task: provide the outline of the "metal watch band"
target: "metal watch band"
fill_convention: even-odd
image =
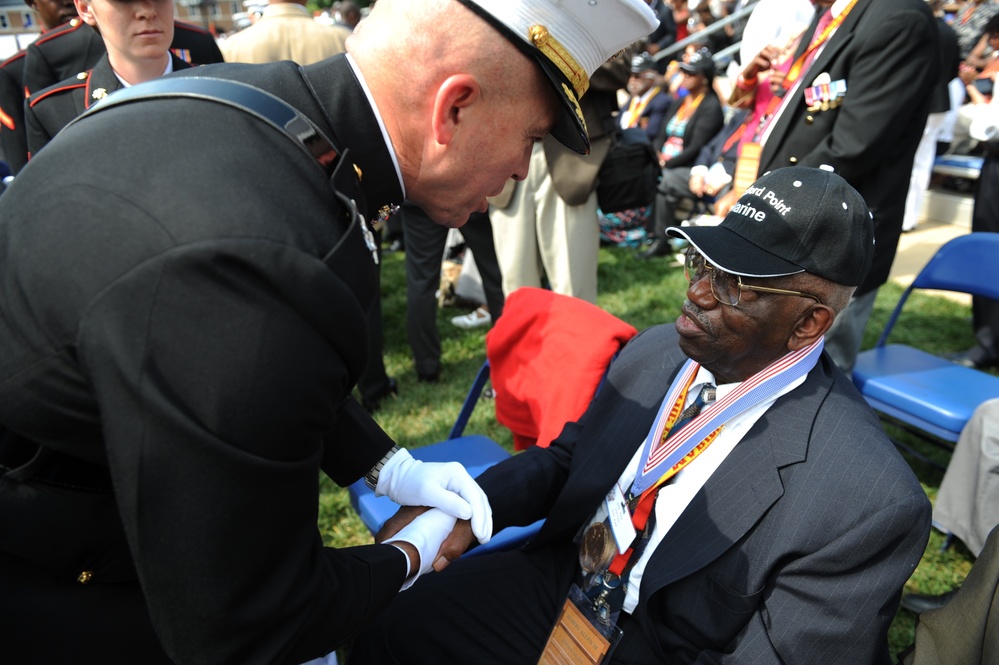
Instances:
[[[376,489],[380,473],[383,467],[392,456],[402,449],[397,445],[393,445],[393,446],[380,461],[376,463],[374,467],[365,474],[364,479],[365,484],[373,491]]]

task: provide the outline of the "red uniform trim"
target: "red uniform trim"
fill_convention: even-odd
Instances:
[[[4,68],[13,62],[14,62],[25,57],[26,53],[26,49],[22,49],[17,52],[9,57],[5,60],[0,63],[0,68]]]
[[[52,95],[74,89],[86,87],[87,83],[85,82],[81,82],[53,89],[40,94],[29,102],[29,106],[33,107],[40,101]]]
[[[12,131],[16,129],[15,124],[13,118],[0,109],[0,124],[5,127]]]
[[[37,38],[33,43],[37,44],[41,44],[69,33],[74,32],[87,24],[82,20],[78,20],[78,22],[74,25],[72,21],[50,31]]]

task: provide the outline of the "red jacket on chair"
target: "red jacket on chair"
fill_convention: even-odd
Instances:
[[[487,336],[486,343],[495,398],[497,420],[513,432],[515,450],[522,450],[534,445],[547,446],[561,431],[565,423],[577,419],[590,403],[610,361],[623,345],[638,332],[635,328],[589,302],[538,288],[526,287],[517,290],[507,298],[503,313]]]

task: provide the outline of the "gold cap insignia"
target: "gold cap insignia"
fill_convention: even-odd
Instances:
[[[589,79],[586,72],[564,46],[555,38],[551,34],[545,26],[535,25],[529,28],[528,33],[530,42],[550,60],[566,77],[574,89],[577,96],[583,96],[589,87]]]
[[[573,92],[563,83],[563,90],[567,99],[572,104],[574,111],[580,122],[584,131],[586,131],[586,125],[580,105]]]

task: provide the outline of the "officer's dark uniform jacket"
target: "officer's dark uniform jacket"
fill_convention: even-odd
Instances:
[[[27,149],[24,122],[24,98],[23,75],[26,52],[23,48],[0,64],[0,156],[8,165],[15,174],[26,162]]]
[[[33,156],[50,141],[64,127],[90,107],[114,91],[125,87],[114,73],[106,53],[92,69],[31,95],[26,106],[25,115],[28,155]],[[191,67],[188,63],[171,53],[173,72]]]
[[[0,199],[0,425],[8,430],[0,449],[0,550],[40,565],[67,582],[140,584],[158,639],[175,662],[299,663],[331,651],[396,595],[406,573],[405,556],[393,546],[372,545],[335,550],[324,548],[316,526],[319,468],[341,485],[357,481],[393,444],[349,394],[367,358],[365,312],[375,297],[376,269],[370,249],[316,161],[274,128],[238,109],[198,99],[165,99],[123,105],[80,118],[33,160]],[[344,55],[299,70],[290,62],[254,66],[227,64],[178,73],[246,80],[272,92],[306,114],[341,151],[336,188],[372,212],[404,196],[377,121]]]
[[[50,31],[27,47],[27,58],[25,66],[24,83],[30,95],[39,91],[93,67],[106,51],[103,41],[97,32],[79,18]],[[213,36],[207,30],[179,21],[174,21],[174,36],[170,48],[174,54],[193,65],[221,63],[224,59]]]

